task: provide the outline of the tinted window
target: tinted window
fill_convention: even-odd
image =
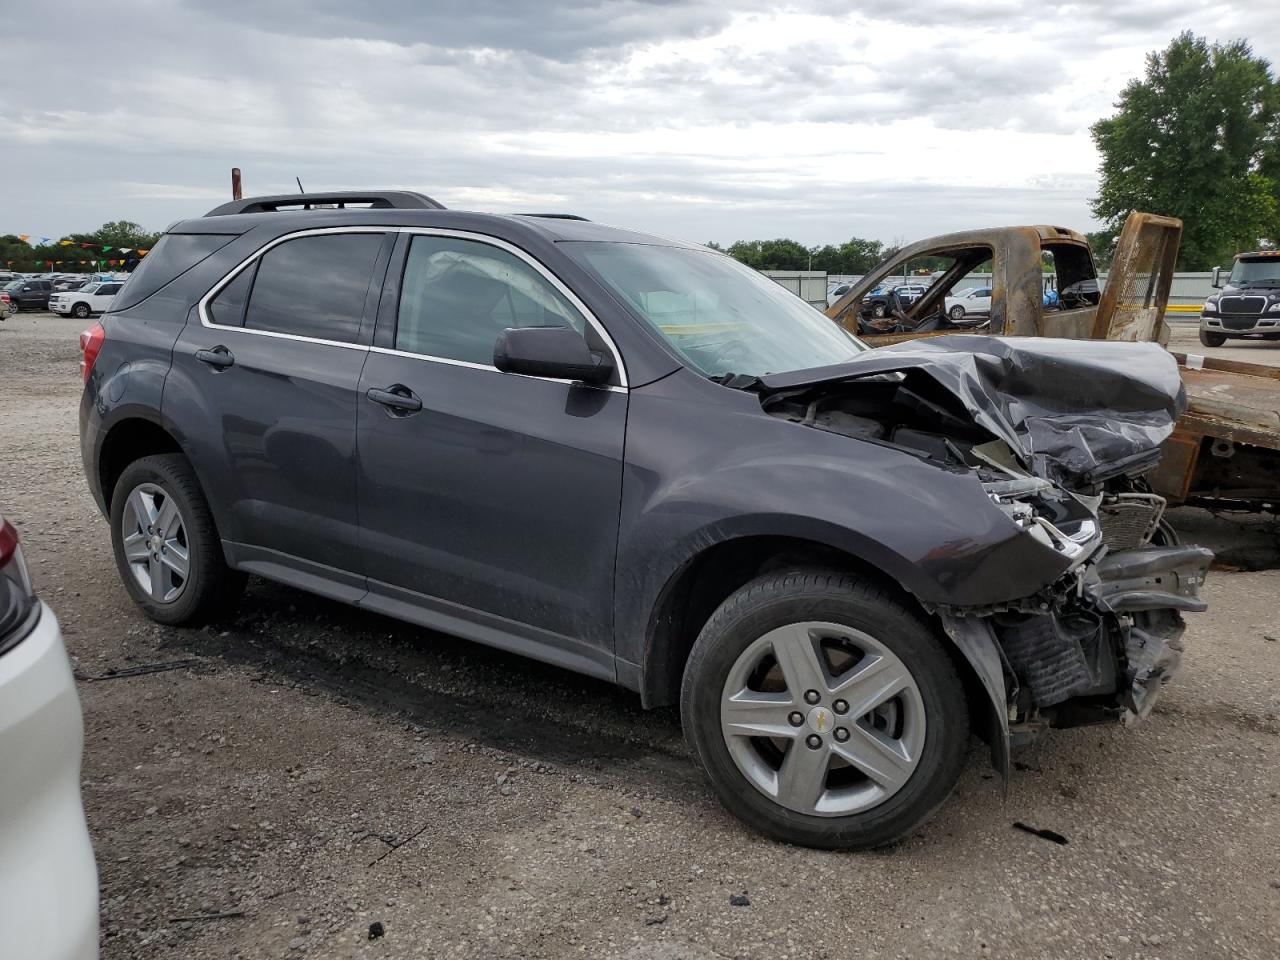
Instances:
[[[100,295],[108,295],[117,293],[120,288],[120,284],[103,284],[96,292]]]
[[[420,235],[413,238],[408,253],[401,290],[395,345],[397,349],[431,356],[492,365],[494,345],[500,333],[507,328],[537,326],[570,326],[585,333],[585,319],[543,276],[519,258],[487,243],[451,238]]]
[[[170,234],[162,237],[138,265],[110,307],[114,311],[120,311],[133,306],[152,294],[235,238],[231,235],[205,234]]]
[[[244,320],[246,328],[352,343],[357,339],[376,258],[384,237],[379,232],[305,237],[285,242],[267,252],[260,260]]]
[[[243,326],[244,322],[245,309],[257,267],[256,261],[243,270],[211,300],[207,307],[211,321],[218,324],[232,326]]]

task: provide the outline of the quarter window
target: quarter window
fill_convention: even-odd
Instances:
[[[269,250],[261,257],[245,313],[245,328],[351,343],[357,340],[375,263],[383,238],[381,233],[352,233],[303,237],[288,241]]]
[[[257,268],[256,262],[243,270],[210,301],[208,308],[211,320],[217,324],[231,326],[243,326],[249,294]]]
[[[551,283],[521,259],[489,243],[419,234],[412,239],[406,259],[398,311],[395,344],[396,349],[434,357],[492,365],[494,344],[506,328],[538,326],[569,326],[585,334],[586,320]]]

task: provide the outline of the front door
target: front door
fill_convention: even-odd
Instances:
[[[404,234],[393,258],[375,342],[361,376],[358,422],[360,543],[370,594],[368,605],[589,672],[612,676],[612,588],[620,503],[627,394],[621,385],[594,387],[499,372],[492,364],[494,341],[505,327],[567,325],[604,344],[569,293],[523,253],[498,241],[429,234]]]

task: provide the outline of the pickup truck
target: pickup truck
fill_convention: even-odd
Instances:
[[[49,301],[49,310],[62,315],[70,315],[80,319],[105,312],[122,286],[124,282],[113,281],[88,284],[76,291],[60,291],[52,294]]]

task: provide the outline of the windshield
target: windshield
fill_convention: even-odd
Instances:
[[[1251,259],[1240,259],[1236,260],[1231,271],[1229,281],[1233,286],[1280,286],[1280,255],[1270,257]]]
[[[610,242],[566,242],[560,246],[595,273],[624,300],[692,367],[711,379],[736,374],[758,376],[841,363],[868,348],[819,311],[768,278],[730,258],[714,252],[668,246]]]

